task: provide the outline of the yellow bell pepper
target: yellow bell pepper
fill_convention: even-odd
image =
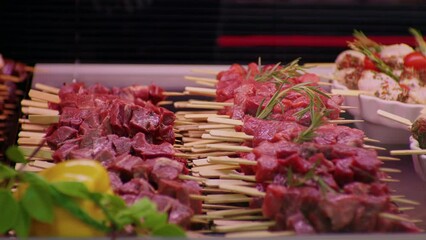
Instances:
[[[80,182],[86,185],[89,191],[103,193],[112,193],[112,191],[108,174],[104,167],[96,161],[92,160],[73,160],[71,161],[63,162],[41,172],[40,175],[44,177],[48,182]],[[85,237],[102,236],[106,233],[101,232],[78,219],[64,209],[59,207],[54,207],[54,222],[51,224],[39,222],[34,220],[31,225],[30,234],[32,236],[45,236],[68,237]],[[93,202],[89,200],[76,200],[81,208],[89,214],[93,218],[97,220],[103,220],[105,217],[101,209]]]

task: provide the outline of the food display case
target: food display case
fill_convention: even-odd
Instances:
[[[4,102],[2,110],[10,113],[11,131],[3,136],[2,166],[11,166],[10,171],[2,167],[0,200],[8,207],[19,201],[22,217],[34,223],[24,231],[56,238],[57,231],[74,237],[72,231],[60,230],[57,217],[53,222],[46,212],[57,215],[58,202],[78,220],[70,225],[86,224],[98,230],[78,230],[101,239],[100,230],[128,239],[137,239],[134,235],[179,236],[182,227],[190,238],[319,239],[425,239],[426,219],[426,153],[419,145],[420,139],[413,139],[412,124],[424,111],[424,104],[379,99],[380,92],[367,93],[357,89],[350,89],[335,77],[340,64],[335,58],[354,41],[353,29],[362,30],[375,41],[389,45],[403,43],[413,46],[412,52],[421,53],[426,44],[408,33],[409,26],[426,33],[422,26],[426,5],[417,1],[340,1],[294,1],[142,1],[66,1],[41,4],[25,2],[23,10],[11,1],[6,1],[0,14],[17,20],[4,28],[7,33],[17,35],[16,40],[6,39],[0,45],[0,51],[4,56],[28,63],[22,71],[28,74],[21,78],[18,70],[10,72],[1,64],[0,86],[19,97],[16,103]],[[89,192],[103,184],[82,180],[85,176],[67,178],[45,169],[61,167],[72,159],[93,159],[109,172],[92,174],[111,184],[98,195]],[[369,46],[375,54],[362,56],[362,67],[366,66],[365,59],[371,59],[375,73],[386,73],[381,67],[389,62],[374,59],[382,50]],[[10,237],[22,235],[22,226],[8,225],[0,216],[0,229]],[[380,115],[377,110],[385,110],[405,119],[395,121]],[[83,201],[92,201],[105,215],[95,215]],[[426,67],[415,68],[421,87]],[[155,203],[148,217],[143,212],[147,207],[146,199]],[[32,212],[28,204],[32,198],[41,210]],[[88,190],[76,190],[74,180],[84,183]],[[411,149],[418,151],[396,156],[398,151]],[[6,148],[16,144],[20,149],[6,152]],[[24,181],[29,187],[13,184],[18,179]],[[48,184],[34,179],[40,173]],[[160,231],[152,221],[162,222]],[[50,207],[40,203],[40,199],[50,202]],[[21,151],[25,160],[20,159],[15,151]],[[23,27],[23,33],[16,33],[17,27]],[[57,184],[65,179],[70,185]],[[113,191],[117,199],[108,198]],[[404,71],[414,69],[398,66]],[[3,209],[0,213],[16,212]],[[47,187],[49,191],[37,189]]]

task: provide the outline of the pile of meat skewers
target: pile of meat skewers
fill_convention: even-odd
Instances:
[[[210,177],[216,175],[222,178],[242,179],[255,184],[254,188],[233,184],[219,184],[219,189],[254,196],[249,205],[255,209],[262,208],[262,216],[275,221],[266,226],[279,230],[289,230],[300,233],[347,232],[419,232],[413,221],[404,216],[394,202],[400,201],[390,195],[390,190],[384,182],[392,181],[381,166],[383,157],[377,156],[377,152],[365,145],[366,137],[362,131],[334,124],[339,121],[340,106],[343,99],[338,96],[330,96],[317,87],[319,78],[314,75],[301,73],[296,62],[283,67],[276,65],[260,67],[252,62],[247,69],[237,64],[232,65],[230,69],[219,73],[216,81],[217,103],[212,104],[228,103],[215,115],[206,116],[207,123],[223,124],[222,129],[209,129],[209,124],[200,125],[198,129],[208,129],[198,140],[188,137],[188,146],[193,146],[188,152],[188,157],[196,158],[198,152],[211,150],[212,155],[219,151],[231,151],[224,157],[218,153],[219,157],[208,157],[207,162],[213,164],[241,165],[233,173],[228,170],[218,171],[211,175],[199,173],[199,177]],[[195,122],[178,128],[184,136],[192,131]],[[183,119],[189,121],[194,116],[184,115]],[[203,160],[192,160],[195,165]],[[238,146],[238,142],[242,142],[242,146]],[[225,230],[218,226],[217,230]]]
[[[99,84],[88,87],[81,83],[71,83],[63,86],[58,92],[59,101],[53,102],[48,102],[48,112],[56,111],[60,114],[58,122],[49,126],[46,132],[45,139],[47,144],[53,151],[51,158],[56,162],[77,159],[93,159],[101,162],[108,170],[114,192],[120,196],[130,205],[140,198],[147,197],[156,203],[159,210],[168,213],[169,221],[185,227],[189,226],[191,217],[195,213],[201,213],[201,201],[190,199],[189,194],[199,194],[200,188],[196,182],[189,180],[181,180],[179,176],[187,174],[186,162],[176,156],[173,146],[175,139],[173,128],[175,117],[173,113],[155,105],[164,99],[163,90],[154,85],[148,86],[133,86],[125,88],[115,88],[109,89]]]

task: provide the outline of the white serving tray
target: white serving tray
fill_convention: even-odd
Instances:
[[[118,87],[125,87],[133,84],[148,85],[153,83],[169,91],[181,91],[187,86],[200,86],[184,79],[184,76],[197,76],[211,78],[215,78],[215,75],[203,74],[191,72],[195,69],[201,69],[214,71],[218,72],[224,70],[229,69],[229,66],[221,65],[158,65],[136,64],[48,64],[36,64],[36,70],[33,79],[33,85],[36,83],[42,83],[57,87],[60,87],[63,83],[75,80],[87,83],[89,85],[96,83],[101,83],[109,87],[115,86]]]

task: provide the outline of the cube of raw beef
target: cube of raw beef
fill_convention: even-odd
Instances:
[[[286,226],[288,226],[288,229],[295,231],[298,234],[312,234],[316,232],[312,225],[310,223],[301,212],[297,212],[297,213],[287,218],[287,221]]]
[[[129,153],[131,149],[132,144],[132,140],[126,137],[120,137],[112,140],[112,143],[115,151],[117,155],[120,155],[125,153]]]
[[[141,164],[144,162],[140,157],[129,155],[131,154],[126,153],[116,157],[114,161],[109,165],[109,169],[111,169],[118,172],[124,172],[128,174],[132,174],[133,172],[133,167]]]
[[[197,195],[200,194],[201,189],[197,183],[193,181],[181,181],[161,179],[159,183],[158,190],[158,194],[166,195],[176,199],[183,204],[187,206],[190,206],[193,211],[197,214],[201,214],[202,204],[201,200],[195,200],[191,199],[189,195],[193,194]]]
[[[48,144],[51,148],[55,150],[66,140],[76,137],[78,132],[76,129],[66,126],[62,126],[57,129],[50,135],[47,138],[46,136],[46,140]]]
[[[179,174],[181,174],[184,168],[183,164],[177,161],[166,158],[159,158],[155,161],[152,172],[151,174],[155,182],[159,183],[161,179],[170,180],[174,180],[178,179]]]
[[[119,187],[119,188],[114,191],[118,192],[120,195],[125,194],[131,194],[138,195],[142,192],[154,193],[155,189],[144,179],[140,178],[133,178],[133,179]]]
[[[163,157],[172,157],[174,154],[174,149],[172,145],[170,143],[166,142],[163,143],[158,145],[148,143],[146,139],[145,134],[141,133],[137,133],[133,139],[133,143],[132,147],[135,152],[140,156],[146,159],[148,158]]]
[[[70,152],[79,148],[78,144],[74,142],[70,142],[72,143],[66,143],[62,145],[61,146],[61,147],[56,150],[52,156],[53,160],[56,162],[64,161],[64,160],[68,159],[68,156]]]
[[[124,114],[124,109],[126,104],[122,102],[118,101],[111,104],[109,111],[110,120],[109,118],[111,128],[114,133],[120,136],[126,136],[127,132],[123,125],[124,119],[123,120]]]
[[[78,149],[72,150],[68,155],[68,159],[93,159],[93,150],[90,148],[80,148]]]
[[[158,195],[154,195],[154,197],[150,200],[152,200],[156,203],[158,210],[164,212],[168,213],[169,217],[169,221],[170,223],[174,223],[184,227],[188,226],[190,222],[190,220],[194,213],[193,212],[190,207],[186,206],[182,204],[178,201],[174,199],[167,196]]]
[[[145,133],[149,133],[157,131],[160,123],[160,115],[153,111],[153,110],[145,108],[138,106],[134,106],[131,119],[130,120],[129,125],[130,127],[135,129],[137,132],[141,131]]]
[[[110,179],[111,186],[114,192],[117,193],[123,184],[122,180],[121,180],[119,172],[114,171],[110,170],[108,170],[109,179]]]
[[[59,122],[61,126],[69,126],[74,128],[78,128],[83,121],[87,116],[89,112],[87,111],[81,110],[77,108],[73,107],[65,107],[61,109],[61,114]]]

